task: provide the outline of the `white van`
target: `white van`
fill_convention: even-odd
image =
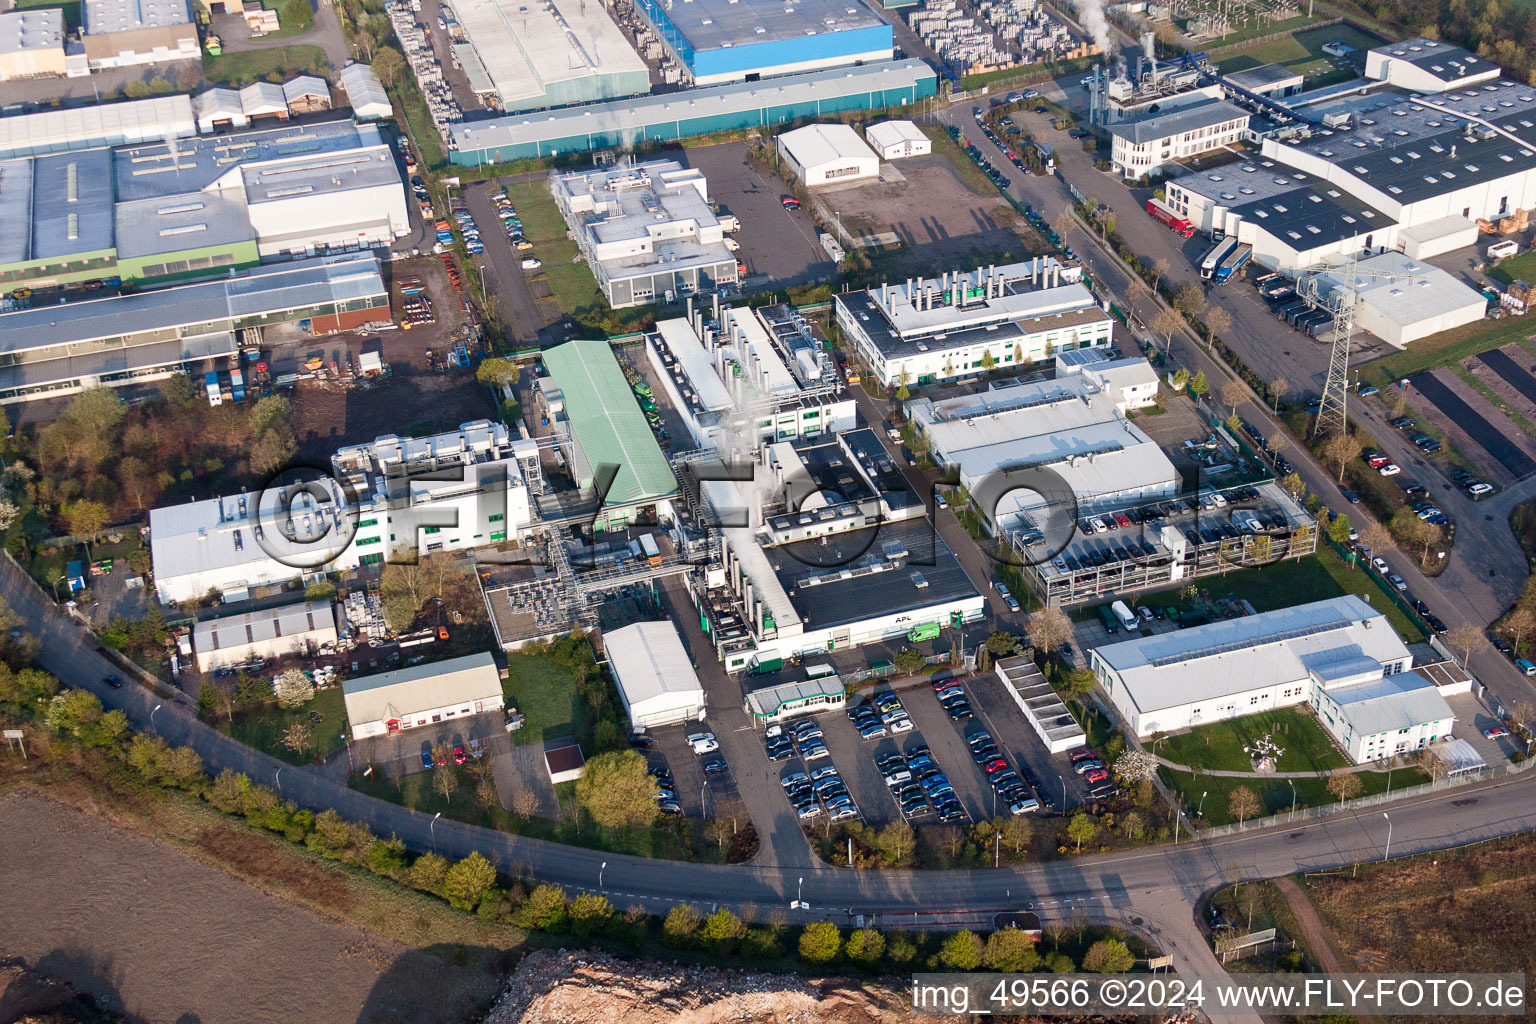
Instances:
[[[1140,622],[1138,617],[1122,600],[1116,600],[1111,606],[1112,611],[1120,622],[1123,628],[1128,632],[1134,632],[1138,630]]]

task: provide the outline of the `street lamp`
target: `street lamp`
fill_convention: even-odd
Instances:
[[[1293,780],[1287,777],[1287,780],[1292,790],[1293,798],[1292,806],[1288,820],[1293,820],[1297,801],[1297,797]]]
[[[601,891],[603,887],[603,873],[606,867],[606,861],[603,861],[600,866],[599,875],[599,890]]]
[[[1062,809],[1064,813],[1067,808],[1067,795],[1064,777],[1058,773],[1058,779],[1062,787]]]
[[[701,785],[701,814],[707,815],[706,804],[707,788],[709,784],[709,780],[706,778]]]
[[[282,794],[281,782],[280,779],[282,770],[287,766],[285,765],[277,767],[275,774],[275,783],[278,789],[280,797]]]
[[[1203,791],[1202,796],[1197,809],[1197,815],[1203,819],[1203,802],[1208,794],[1208,791]]]
[[[150,722],[152,732],[155,731],[154,715],[160,710],[163,705],[157,703],[151,711]]]
[[[1385,850],[1383,860],[1386,861],[1390,855],[1390,848],[1392,832],[1392,824],[1389,816],[1387,812],[1383,812],[1383,818],[1388,822],[1388,832]]]
[[[436,851],[435,842],[435,824],[437,819],[441,817],[441,812],[437,812],[434,816],[429,825],[429,829],[434,855]]]
[[[797,904],[803,902],[801,898],[803,894],[803,875],[797,879]]]

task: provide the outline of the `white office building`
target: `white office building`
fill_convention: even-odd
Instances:
[[[652,728],[705,718],[706,706],[703,688],[675,626],[668,620],[635,623],[603,634],[603,649],[631,726],[636,729]]]
[[[462,425],[459,430],[422,438],[382,437],[371,443],[342,449],[332,459],[332,477],[290,496],[276,488],[152,509],[149,528],[157,595],[162,602],[192,601],[216,591],[228,602],[246,599],[250,589],[382,563],[388,551],[400,549],[426,554],[437,550],[463,550],[517,538],[532,525],[528,480],[539,471],[535,442],[513,438],[502,424],[481,420]]]
[[[1128,179],[1158,174],[1167,166],[1183,159],[1231,145],[1242,138],[1249,125],[1250,113],[1224,100],[1197,105],[1140,120],[1118,123],[1107,126],[1112,138],[1112,170]]]
[[[837,322],[882,386],[897,387],[904,376],[911,384],[927,384],[949,379],[972,377],[995,369],[1021,367],[1053,358],[1059,351],[1110,344],[1114,320],[1081,282],[1081,267],[1064,266],[1051,257],[1037,257],[1021,263],[945,273],[937,278],[920,278],[834,296]]]
[[[702,173],[668,159],[633,165],[551,176],[550,187],[559,207],[611,307],[618,308],[667,301],[710,291],[738,280],[738,261],[725,243],[725,230],[710,206],[707,182]]]
[[[1412,670],[1413,657],[1384,615],[1356,596],[1346,596],[1098,647],[1091,652],[1093,673],[1127,725],[1141,738],[1303,703],[1315,709],[1322,724],[1357,764],[1425,748],[1450,733],[1454,716],[1434,681]]]
[[[850,126],[838,123],[826,124],[817,123],[778,135],[777,145],[779,154],[795,175],[809,188],[876,177],[879,172],[879,158]]]

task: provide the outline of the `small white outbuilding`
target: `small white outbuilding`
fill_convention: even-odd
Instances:
[[[893,160],[931,154],[931,141],[911,120],[889,120],[870,125],[865,130],[866,140],[882,160]]]
[[[812,124],[778,136],[778,149],[781,157],[808,188],[879,176],[879,158],[860,138],[853,128],[844,124]]]
[[[674,626],[665,620],[632,624],[604,634],[603,643],[609,666],[632,726],[637,730],[705,718],[705,701],[702,686],[688,654]]]

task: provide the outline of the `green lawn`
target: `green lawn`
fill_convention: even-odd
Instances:
[[[566,240],[567,226],[547,185],[542,180],[530,182],[507,183],[505,187],[522,222],[525,237],[535,245],[555,239]]]
[[[1349,566],[1324,544],[1316,555],[1301,559],[1287,559],[1271,565],[1234,571],[1223,576],[1206,577],[1194,582],[1215,601],[1229,596],[1248,600],[1258,612],[1262,612],[1353,593],[1384,612],[1396,631],[1408,642],[1420,642],[1425,638],[1422,630],[1383,592],[1363,569]],[[1180,608],[1181,612],[1194,610],[1200,599],[1186,599],[1176,590],[1165,590],[1136,597],[1133,604]]]
[[[1284,751],[1277,765],[1277,771],[1320,771],[1348,766],[1347,760],[1313,716],[1296,708],[1284,708],[1277,710],[1209,724],[1167,738],[1158,747],[1158,753],[1172,761],[1208,770],[1252,771],[1252,762],[1242,748],[1268,734]]]
[[[286,710],[273,703],[260,708],[236,713],[233,722],[216,715],[211,721],[217,728],[243,743],[295,764],[307,764],[315,761],[315,748],[300,755],[284,745],[281,739],[293,721],[308,721],[309,713],[316,712],[323,716],[321,723],[311,723],[311,735],[321,757],[343,743],[341,736],[347,729],[342,691],[340,685],[316,691],[315,698],[301,709]]]
[[[511,734],[515,743],[524,744],[559,737],[576,736],[585,748],[590,749],[592,722],[590,706],[578,696],[572,674],[545,655],[522,655],[514,653],[509,656],[509,673],[503,684],[505,698],[509,707],[514,707],[525,716],[525,725]]]
[[[227,52],[217,56],[204,55],[203,62],[205,78],[212,83],[232,85],[245,85],[265,79],[274,72],[290,77],[302,73],[325,75],[328,67],[323,49],[310,45],[292,45],[273,49],[238,52]]]
[[[1487,271],[1488,276],[1507,285],[1514,280],[1536,281],[1536,249],[1531,249],[1519,255],[1505,259]]]
[[[567,225],[546,185],[539,182],[507,183],[506,188],[522,222],[525,238],[534,245],[534,250],[526,255],[535,256],[545,264],[542,270],[561,309],[567,314],[590,313],[606,314],[609,307],[589,267],[584,263],[572,262],[579,253],[577,244],[567,237]]]
[[[1305,76],[1307,89],[1316,88],[1355,77],[1353,66],[1347,60],[1326,54],[1320,47],[1336,39],[1359,49],[1367,49],[1381,44],[1383,40],[1372,34],[1346,24],[1334,24],[1295,32],[1284,38],[1265,42],[1224,55],[1218,62],[1218,69],[1224,73],[1232,73],[1271,63],[1277,63]]]
[[[1366,364],[1364,379],[1383,388],[1395,381],[1423,370],[1449,365],[1492,348],[1497,348],[1513,342],[1523,342],[1536,333],[1536,322],[1528,316],[1491,320],[1485,319],[1414,342],[1409,348]]]
[[[1188,774],[1164,769],[1161,773],[1164,782],[1181,793],[1191,817],[1198,826],[1201,820],[1194,816],[1203,799],[1204,825],[1213,827],[1235,822],[1236,818],[1227,813],[1228,795],[1239,786],[1246,786],[1256,794],[1262,807],[1258,817],[1284,812],[1292,806],[1293,788],[1296,808],[1318,806],[1336,801],[1326,789],[1327,780],[1323,778],[1286,780],[1269,777],[1246,778]],[[1393,792],[1430,781],[1419,768],[1397,768],[1389,775]],[[1389,780],[1388,772],[1359,772],[1362,785],[1361,796],[1386,792]]]

